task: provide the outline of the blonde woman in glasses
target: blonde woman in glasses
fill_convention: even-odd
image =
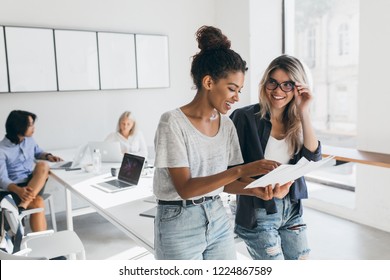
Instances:
[[[308,79],[302,64],[297,58],[286,55],[281,55],[273,60],[265,71],[260,83],[260,103],[235,110],[230,116],[234,123],[237,130],[244,163],[249,163],[261,159],[273,160],[283,164],[295,164],[303,157],[313,161],[321,160],[321,147],[313,129],[310,118],[309,106],[312,99],[312,92],[308,85]],[[264,200],[258,197],[239,195],[237,199],[237,208],[235,232],[245,241],[248,251],[253,259],[265,259],[269,260],[284,259],[307,259],[310,251],[306,235],[306,225],[302,218],[302,207],[301,200],[308,197],[305,180],[302,176],[294,182],[291,186],[285,185],[279,188],[277,193],[274,188],[274,194],[272,200]]]

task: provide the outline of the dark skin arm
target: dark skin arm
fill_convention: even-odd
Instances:
[[[172,168],[168,169],[177,192],[184,199],[188,199],[192,197],[200,196],[232,183],[236,183],[230,187],[229,190],[234,191],[243,190],[243,187],[247,185],[242,182],[236,182],[239,178],[246,177],[250,177],[265,174],[278,167],[280,164],[274,161],[266,160],[263,159],[243,165],[233,167],[217,174],[203,177],[192,178],[188,167]],[[258,191],[260,196],[260,192],[264,192],[264,190],[259,190],[245,190],[246,193]]]

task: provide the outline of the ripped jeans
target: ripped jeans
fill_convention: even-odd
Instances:
[[[310,251],[308,247],[306,232],[306,225],[299,213],[299,203],[292,203],[288,194],[284,199],[275,199],[278,213],[266,215],[266,209],[256,209],[257,226],[253,229],[247,229],[236,224],[235,231],[238,235],[246,243],[247,249],[252,258],[258,260],[290,260],[307,259]]]

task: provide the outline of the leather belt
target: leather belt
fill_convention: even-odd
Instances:
[[[192,200],[184,200],[170,201],[158,200],[158,204],[161,205],[173,205],[186,206],[195,205],[199,205],[207,201],[212,200],[219,198],[219,195],[216,196],[202,197],[198,199]]]

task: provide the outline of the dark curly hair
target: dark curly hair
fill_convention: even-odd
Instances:
[[[197,89],[202,88],[202,80],[206,75],[210,75],[215,82],[222,78],[226,78],[229,73],[241,71],[241,72],[245,73],[248,69],[245,62],[238,53],[230,49],[231,43],[229,39],[222,33],[220,29],[210,26],[201,26],[196,33],[196,36],[200,52],[193,56],[193,59],[191,69],[191,74],[194,83]]]

